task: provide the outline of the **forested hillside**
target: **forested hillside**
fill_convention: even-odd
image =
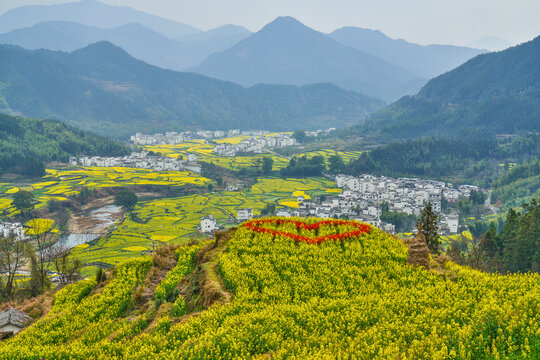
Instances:
[[[427,135],[446,137],[454,135],[465,137],[484,137],[495,134],[520,133],[530,131],[540,131],[540,36],[533,40],[501,52],[489,53],[477,56],[459,67],[428,82],[417,95],[404,97],[370,118],[368,122],[355,128],[359,134],[379,135],[381,139],[404,138],[411,138]]]
[[[125,146],[115,141],[86,132],[64,124],[56,120],[41,120],[18,117],[13,117],[0,113],[0,172],[16,172],[26,175],[39,176],[44,174],[44,162],[57,161],[67,162],[69,157],[81,154],[90,155],[115,156],[127,154],[130,150]]]
[[[138,131],[150,133],[201,128],[208,129],[228,129],[233,128],[279,130],[343,127],[358,122],[368,114],[381,108],[384,104],[378,100],[328,84],[308,85],[301,87],[274,85],[259,85],[247,89],[238,85],[205,77],[197,74],[175,72],[155,67],[133,58],[120,48],[106,42],[100,42],[69,54],[43,50],[30,51],[14,46],[0,45],[0,111],[33,117],[58,119],[85,130],[117,138],[126,138]]]
[[[527,201],[532,197],[539,195],[540,185],[540,161],[538,156],[535,159],[516,166],[493,182],[492,202],[495,204],[499,201],[505,210],[511,207],[519,207],[523,202]]]
[[[540,136],[532,134],[516,138],[508,143],[500,144],[494,139],[487,138],[478,140],[464,139],[422,138],[397,142],[378,147],[369,152],[365,152],[357,159],[350,162],[347,168],[347,172],[353,175],[368,173],[390,176],[404,176],[438,178],[450,178],[456,181],[476,181],[487,187],[505,170],[499,163],[517,162],[537,158],[540,154]]]

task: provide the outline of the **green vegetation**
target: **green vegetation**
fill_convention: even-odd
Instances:
[[[13,206],[23,214],[30,210],[34,208],[34,202],[33,204],[34,199],[33,195],[31,192],[23,190],[19,190],[18,192],[13,195]]]
[[[108,272],[109,281],[99,286],[92,280],[70,285],[58,292],[53,310],[17,336],[0,344],[0,357],[25,359],[40,358],[194,359],[199,358],[299,358],[420,359],[457,359],[538,358],[540,346],[539,282],[537,274],[507,276],[487,274],[448,262],[432,262],[433,272],[407,265],[407,250],[400,241],[377,230],[340,240],[328,240],[318,245],[295,241],[293,236],[270,233],[281,230],[306,237],[314,236],[314,230],[288,223],[275,222],[264,225],[268,231],[257,231],[242,225],[226,242],[219,242],[225,250],[211,256],[218,243],[203,249],[194,258],[191,246],[178,249],[178,265],[164,278],[165,261],[160,252],[151,259],[147,257],[125,263]],[[319,234],[344,234],[350,227],[323,224],[318,228]],[[160,288],[174,289],[158,309],[154,297]],[[219,296],[220,301],[202,309],[191,306],[195,303],[210,303]],[[209,272],[209,256],[216,258],[215,272]],[[312,225],[323,219],[292,219]],[[235,297],[222,297],[223,286]],[[177,286],[168,283],[174,278]]]
[[[317,155],[310,158],[304,155],[300,157],[293,157],[285,168],[282,168],[280,171],[281,176],[286,177],[300,177],[321,176],[325,170],[325,166],[324,157]]]
[[[121,206],[126,208],[130,210],[136,205],[138,201],[138,197],[137,196],[134,192],[127,190],[123,190],[121,191],[115,195],[115,205]]]
[[[531,131],[540,132],[540,71],[538,67],[540,48],[540,36],[533,40],[501,52],[493,52],[477,56],[455,69],[430,80],[416,96],[406,96],[376,114],[364,124],[356,127],[356,131],[362,136],[375,135],[383,139],[406,138],[415,138],[421,136],[457,136],[469,138],[483,138],[497,134],[513,134]]]
[[[126,139],[135,132],[153,133],[198,127],[207,129],[250,128],[287,131],[293,126],[308,129],[335,127],[355,124],[368,113],[377,110],[384,105],[381,101],[328,84],[318,84],[302,86],[260,85],[249,88],[191,73],[184,73],[161,69],[133,58],[120,48],[106,42],[99,42],[69,54],[44,50],[32,51],[9,45],[0,45],[0,98],[5,99],[4,107],[27,116],[43,118],[54,118],[86,130],[92,130],[101,135]]]
[[[124,155],[128,153],[128,148],[117,142],[82,131],[54,120],[40,120],[9,116],[4,114],[0,114],[0,175],[4,172],[15,172],[30,176],[43,176],[45,172],[44,163],[54,161],[68,162],[70,156],[76,156],[80,154],[110,156]]]
[[[383,205],[383,209],[382,213],[380,217],[381,221],[392,224],[395,226],[396,233],[400,233],[407,232],[414,228],[417,223],[417,218],[415,215],[411,215],[401,212],[395,212],[384,210],[384,203]]]
[[[503,224],[497,224],[493,222],[477,222],[471,228],[471,232],[475,232],[479,240],[471,250],[452,248],[450,254],[453,259],[461,263],[490,272],[540,272],[540,231],[540,200],[533,199],[528,203],[522,204],[523,209],[521,212],[510,209]]]
[[[287,200],[297,206],[296,199],[290,196],[296,191],[301,191],[314,197],[318,195],[327,194],[325,190],[335,188],[335,183],[324,178],[290,179],[270,178],[261,178],[249,189],[234,192],[228,191],[158,199],[139,202],[132,211],[132,216],[126,218],[112,233],[89,244],[85,244],[77,247],[72,251],[76,259],[80,259],[85,266],[83,273],[87,275],[93,266],[102,266],[109,267],[131,258],[139,258],[161,244],[176,245],[186,244],[194,238],[205,237],[197,231],[201,218],[206,215],[213,215],[221,226],[228,227],[236,225],[236,213],[238,209],[248,207],[253,208],[255,216],[262,213],[268,214],[274,212],[277,204],[288,204]]]
[[[369,152],[364,153],[348,164],[347,173],[354,175],[369,173],[390,176],[405,176],[435,178],[448,178],[462,182],[473,180],[481,185],[487,185],[497,178],[505,169],[498,165],[502,162],[513,162],[540,154],[540,139],[538,135],[533,134],[515,138],[511,143],[499,144],[495,141],[486,138],[482,140],[462,139],[423,138],[394,143],[376,148]]]
[[[420,220],[422,232],[425,237],[426,242],[429,249],[432,254],[438,254],[440,246],[439,231],[437,223],[438,222],[438,218],[434,212],[431,203],[428,203],[422,210],[420,214]]]
[[[517,207],[539,194],[540,186],[540,160],[536,159],[513,167],[511,170],[502,175],[492,184],[493,190],[491,195],[492,203],[502,205],[502,210],[506,210],[512,207]]]

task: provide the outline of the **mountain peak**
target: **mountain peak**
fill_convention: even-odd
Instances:
[[[279,29],[288,31],[302,29],[311,29],[296,19],[292,17],[288,16],[282,16],[277,18],[262,28],[261,31],[266,31],[270,30]]]
[[[118,46],[108,41],[98,41],[100,42],[93,43],[81,49],[76,50],[72,52],[72,55],[81,56],[90,56],[92,57],[97,56],[106,58],[112,55],[116,57],[122,56],[120,57],[132,58],[125,50]]]

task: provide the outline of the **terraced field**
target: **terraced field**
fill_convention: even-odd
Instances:
[[[138,222],[128,218],[110,235],[87,247],[74,249],[73,253],[86,264],[102,264],[114,265],[127,258],[140,257],[151,251],[153,242],[157,245],[164,243],[182,244],[188,242],[192,238],[204,236],[196,231],[202,217],[211,214],[218,220],[218,224],[229,226],[235,223],[236,211],[241,208],[249,207],[254,209],[254,213],[258,214],[268,203],[279,203],[290,202],[291,206],[296,203],[296,199],[290,196],[295,192],[301,192],[306,195],[313,196],[325,193],[325,189],[335,188],[335,183],[324,178],[295,179],[263,178],[249,190],[238,192],[223,192],[200,195],[193,195],[173,198],[159,199],[139,203],[134,212]]]
[[[33,192],[37,203],[34,208],[38,209],[46,205],[49,200],[64,201],[69,196],[77,194],[82,186],[93,189],[137,185],[149,185],[182,186],[189,184],[200,186],[204,186],[209,180],[190,172],[169,171],[165,172],[159,172],[143,169],[116,167],[85,167],[76,169],[46,169],[47,174],[39,182],[16,187],[6,183],[0,184],[0,211],[6,211],[10,216],[18,213],[11,203],[11,196],[20,189]]]
[[[248,156],[244,156],[226,157],[218,156],[213,153],[213,145],[208,143],[203,140],[191,140],[180,144],[174,145],[165,145],[145,146],[144,150],[162,154],[164,156],[176,158],[181,157],[185,159],[189,153],[197,156],[198,161],[208,162],[226,168],[236,170],[240,168],[249,167],[259,160],[265,157],[271,157],[274,161],[273,169],[278,170],[288,165],[289,161],[286,157],[274,154],[255,154]],[[359,151],[337,151],[329,149],[316,150],[298,154],[295,156],[322,156],[327,160],[332,156],[337,154],[341,157],[345,163],[358,157],[363,152]],[[225,143],[236,144],[249,137],[242,136],[238,137],[215,140],[216,143]]]
[[[260,159],[266,157],[270,157],[274,160],[274,164],[273,168],[278,170],[286,166],[289,162],[286,158],[272,154],[255,154],[251,156],[245,156],[225,157],[219,156],[213,153],[213,145],[206,143],[202,140],[192,140],[176,145],[165,145],[145,146],[144,150],[162,154],[164,156],[175,158],[181,157],[186,159],[188,154],[194,154],[199,161],[210,163],[226,168],[236,170],[240,168],[249,167],[256,163]],[[222,143],[237,143],[241,141],[240,138],[227,138],[218,140]]]
[[[309,157],[316,156],[323,156],[327,161],[331,156],[338,155],[342,158],[345,163],[347,163],[352,160],[358,158],[362,153],[362,151],[339,151],[328,149],[321,149],[323,150],[311,151],[303,153],[296,156],[305,156]]]
[[[175,251],[176,265],[163,270],[163,259],[147,257],[125,262],[108,274],[106,283],[98,285],[93,279],[66,286],[56,293],[52,310],[19,334],[0,343],[0,359],[357,359],[540,359],[540,277],[535,273],[506,275],[488,274],[436,258],[431,261],[431,270],[409,265],[407,249],[401,241],[365,224],[350,221],[323,219],[267,218],[245,223],[233,233],[221,234],[217,241],[181,247]]]

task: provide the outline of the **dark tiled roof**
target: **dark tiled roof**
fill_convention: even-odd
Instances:
[[[33,320],[32,318],[21,311],[12,307],[0,313],[0,328],[10,324],[22,328],[24,327]]]

